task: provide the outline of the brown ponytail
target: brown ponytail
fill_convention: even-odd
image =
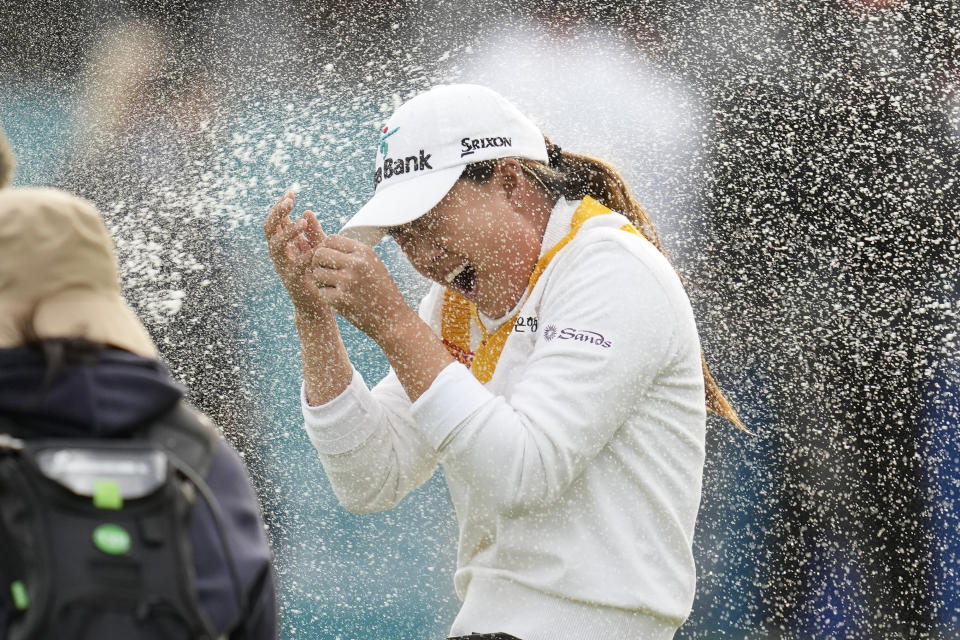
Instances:
[[[605,206],[624,215],[660,252],[665,253],[648,212],[631,194],[625,182],[613,166],[603,161],[589,156],[566,152],[545,138],[550,165],[527,159],[518,159],[525,172],[531,175],[537,183],[551,195],[577,201],[588,194]],[[705,389],[705,402],[707,409],[728,420],[742,430],[747,430],[713,378],[701,351],[701,358]],[[461,176],[476,182],[485,182],[493,176],[494,160],[475,163],[467,166]]]

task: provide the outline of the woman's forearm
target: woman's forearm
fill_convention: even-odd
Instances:
[[[371,335],[378,343],[387,357],[411,402],[416,401],[430,386],[438,374],[454,360],[439,339],[430,328],[412,309],[403,305],[402,310],[394,314]]]
[[[306,314],[296,313],[295,318],[300,340],[305,392],[308,403],[313,406],[322,405],[334,399],[344,391],[352,379],[353,369],[339,332],[335,313],[331,310],[326,313]]]

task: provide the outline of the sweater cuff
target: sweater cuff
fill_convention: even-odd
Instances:
[[[318,406],[311,406],[307,401],[304,385],[302,383],[300,397],[305,429],[311,442],[321,455],[335,455],[348,452],[358,447],[369,438],[375,428],[375,421],[371,419],[370,404],[375,403],[361,375],[354,369],[353,376],[347,388],[338,396],[326,403]]]
[[[437,452],[445,445],[451,436],[466,420],[491,398],[490,392],[460,363],[454,362],[447,366],[439,373],[430,386],[411,406],[415,423],[419,426],[424,436]]]

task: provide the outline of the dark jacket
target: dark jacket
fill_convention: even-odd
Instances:
[[[112,349],[101,352],[89,363],[67,364],[48,389],[43,392],[46,364],[41,352],[26,348],[0,349],[0,413],[40,437],[119,437],[169,411],[183,397],[183,389],[172,380],[161,363]],[[257,502],[244,466],[238,455],[222,438],[218,437],[206,482],[218,500],[226,521],[226,531],[244,593],[248,594],[245,607],[251,640],[273,638],[277,635],[275,584],[270,552]],[[238,616],[235,594],[214,519],[205,502],[197,500],[191,530],[199,600],[219,634]],[[5,629],[6,617],[12,606],[7,588],[0,591],[0,630]],[[0,584],[7,584],[0,574]]]

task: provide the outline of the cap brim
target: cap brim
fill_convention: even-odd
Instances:
[[[458,180],[466,165],[458,165],[409,178],[401,182],[380,188],[377,192],[340,230],[340,234],[371,246],[377,245],[389,228],[405,224],[418,218],[437,205]]]

